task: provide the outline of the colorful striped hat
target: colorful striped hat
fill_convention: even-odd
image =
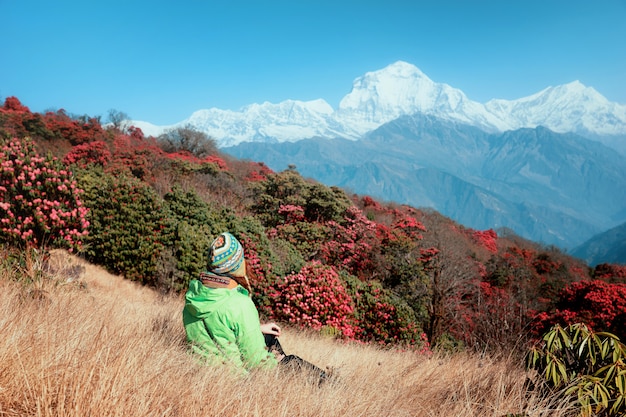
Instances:
[[[243,248],[239,241],[229,232],[222,233],[212,242],[210,250],[210,267],[211,271],[217,274],[223,274],[240,275],[242,271],[245,276],[245,269]]]

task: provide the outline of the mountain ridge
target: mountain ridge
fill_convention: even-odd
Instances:
[[[205,133],[224,151],[240,158],[262,161],[276,171],[295,164],[301,173],[328,185],[335,185],[390,201],[432,208],[467,226],[481,229],[506,227],[531,240],[570,249],[626,219],[624,184],[626,162],[614,160],[626,157],[626,105],[611,102],[595,90],[578,81],[544,89],[534,94],[515,100],[492,99],[483,104],[469,99],[461,90],[432,80],[415,65],[399,61],[379,70],[368,72],[354,80],[352,88],[335,109],[322,99],[308,101],[286,100],[277,104],[267,102],[246,106],[239,111],[212,109],[200,110],[181,123],[167,127],[137,125],[148,135],[156,136],[168,128],[189,126]]]
[[[489,134],[473,126],[445,121],[434,116],[414,115],[399,118],[380,127],[357,142],[345,139],[310,139],[294,142],[274,143],[248,142],[222,149],[235,157],[263,161],[271,168],[279,171],[293,164],[302,175],[313,178],[327,185],[335,185],[363,194],[416,207],[431,207],[466,226],[478,229],[506,227],[525,238],[567,249],[575,247],[590,237],[626,220],[624,206],[626,199],[626,158],[607,147],[574,134],[553,132],[543,127]]]
[[[606,143],[626,147],[626,105],[610,102],[593,88],[585,86],[579,81],[544,89],[532,95],[515,100],[493,99],[483,104],[470,99],[460,90],[443,83],[434,82],[416,66],[403,61],[398,61],[380,70],[368,72],[354,80],[351,91],[341,100],[338,108],[334,109],[323,99],[307,101],[287,100],[277,104],[267,102],[247,105],[238,111],[213,108],[195,111],[189,118],[173,125],[158,126],[142,121],[128,121],[150,135],[157,136],[167,129],[187,125],[197,128],[216,140],[218,146],[232,146],[244,142],[276,142],[295,141],[313,137],[359,139],[365,134],[396,118],[416,113],[430,114],[446,120],[457,121],[478,127],[488,132],[500,132],[527,127],[544,126],[556,132],[572,132],[596,139],[607,137]]]

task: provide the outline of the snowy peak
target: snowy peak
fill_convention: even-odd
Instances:
[[[368,72],[354,80],[351,91],[343,98],[335,111],[324,99],[308,101],[287,100],[277,104],[267,102],[249,105],[238,111],[222,110],[215,108],[197,111],[189,118],[173,126],[156,126],[143,122],[133,122],[139,127],[156,136],[166,128],[191,125],[215,138],[220,146],[225,147],[252,141],[273,142],[294,141],[314,137],[358,139],[366,133],[402,116],[420,113],[477,127],[488,132],[495,132],[543,126],[557,132],[572,132],[590,136],[626,136],[626,106],[610,102],[595,90],[577,81],[554,87],[549,87],[535,94],[515,100],[494,99],[484,104],[471,100],[460,90],[443,83],[433,81],[417,67],[404,61],[398,61],[380,70]]]
[[[554,87],[549,87],[533,95],[512,101],[494,99],[485,104],[486,109],[497,117],[508,122],[512,129],[543,126],[560,133],[573,132],[585,135],[626,135],[626,106],[611,102],[591,87],[587,87],[578,80],[570,83]]]
[[[231,146],[242,142],[257,141],[271,142],[297,140],[316,136],[329,137],[342,136],[333,129],[334,124],[330,118],[334,110],[326,101],[319,99],[305,102],[296,100],[287,100],[277,104],[266,102],[259,104],[251,104],[238,111],[222,110],[214,108],[194,112],[191,117],[181,124],[189,124],[206,133],[217,140],[220,146]]]
[[[460,103],[467,100],[464,93],[445,84],[439,84],[434,82],[415,66],[399,61],[381,70],[367,73],[354,81],[352,91],[341,100],[338,111],[340,113],[358,113],[369,122],[382,123],[392,120],[402,115],[418,112],[429,112],[436,108],[456,109]]]

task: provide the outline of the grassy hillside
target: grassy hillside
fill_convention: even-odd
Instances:
[[[181,319],[182,299],[178,296],[167,296],[123,279],[58,249],[46,263],[35,260],[21,271],[4,269],[0,282],[0,416],[69,416],[331,416],[490,416],[519,415],[559,417],[568,415],[567,406],[548,399],[539,399],[524,389],[525,373],[520,363],[505,357],[495,358],[469,353],[419,355],[414,352],[379,348],[366,344],[341,342],[293,328],[286,328],[281,340],[285,349],[331,370],[337,378],[335,382],[319,387],[301,378],[262,371],[242,377],[222,369],[202,366],[185,350]],[[40,277],[34,283],[26,283],[28,275]]]
[[[571,382],[577,390],[569,405],[603,408],[606,416],[622,415],[626,400],[625,346],[616,337],[626,338],[626,267],[604,264],[593,268],[555,248],[539,246],[506,230],[473,230],[434,211],[379,201],[302,177],[294,166],[276,174],[262,162],[240,161],[222,154],[210,138],[183,127],[158,138],[147,137],[137,128],[115,124],[102,126],[98,119],[58,112],[33,113],[12,96],[0,109],[0,415],[290,415],[563,416],[577,414],[553,396]],[[181,322],[182,296],[190,280],[207,267],[206,253],[213,237],[227,229],[244,245],[255,302],[262,316],[287,328],[281,342],[286,350],[332,371],[338,380],[322,387],[288,375],[260,371],[243,377],[227,369],[204,367],[188,354]],[[593,330],[582,356],[574,361],[564,326],[583,322]],[[522,360],[532,346],[536,367],[548,381],[529,392]],[[597,372],[607,372],[602,385],[597,383]],[[541,339],[552,328],[559,336]],[[601,330],[617,334],[607,338]]]

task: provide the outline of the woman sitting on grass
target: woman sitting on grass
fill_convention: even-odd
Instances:
[[[209,270],[201,273],[198,278],[190,281],[189,288],[185,296],[185,305],[183,311],[183,322],[187,338],[191,345],[193,351],[205,357],[209,363],[227,363],[246,370],[261,367],[275,367],[279,364],[292,369],[304,369],[318,375],[321,382],[327,378],[324,371],[294,355],[284,355],[278,340],[281,330],[277,324],[273,323],[260,324],[258,312],[250,296],[250,286],[246,271],[246,264],[241,243],[231,234],[227,232],[220,234],[211,245],[209,256]]]

